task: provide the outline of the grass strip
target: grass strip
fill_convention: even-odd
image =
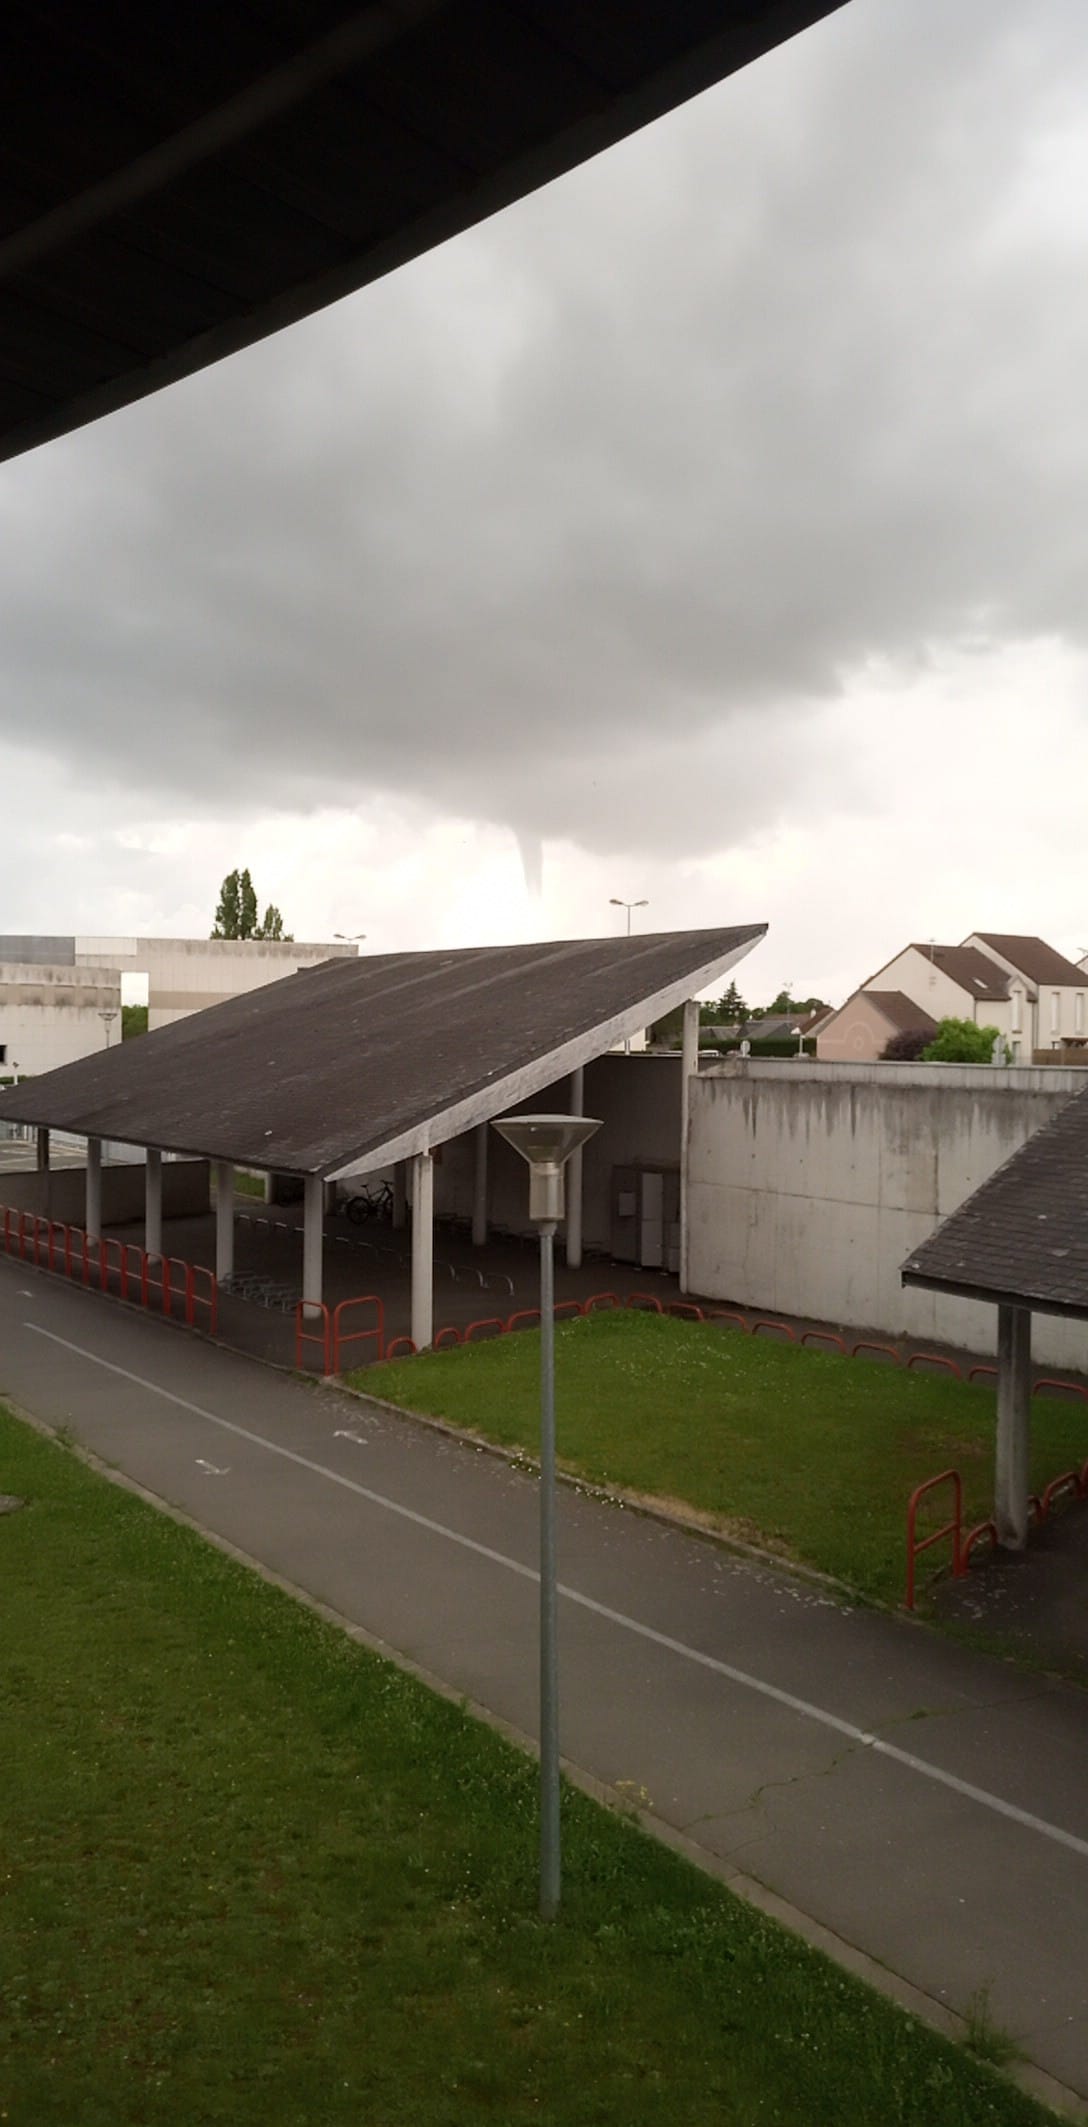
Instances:
[[[563,1466],[593,1483],[688,1506],[730,1531],[830,1573],[869,1599],[893,1605],[903,1598],[906,1505],[913,1486],[950,1464],[962,1470],[967,1526],[990,1513],[995,1421],[993,1389],[774,1342],[654,1314],[623,1310],[557,1325],[557,1437]],[[365,1369],[350,1377],[360,1389],[535,1455],[538,1443],[539,1331],[528,1332]],[[1033,1405],[1033,1484],[1088,1456],[1088,1410],[1042,1397]],[[932,1504],[932,1526],[947,1518],[947,1499]]]
[[[535,1919],[536,1769],[493,1733],[0,1410],[0,1488],[27,1502],[0,1520],[4,1837],[0,1879],[0,2115],[13,2127],[176,2127],[179,2121],[247,2127],[479,2127],[708,2127],[853,2127],[1029,2127],[1049,2116],[958,2048],[937,2038],[620,1819],[568,1791],[564,1912],[554,1927]]]

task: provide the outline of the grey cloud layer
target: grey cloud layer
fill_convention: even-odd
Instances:
[[[720,847],[724,823],[758,825],[820,797],[850,766],[821,760],[815,711],[865,659],[920,660],[943,638],[1084,634],[1087,300],[1083,214],[1088,12],[1070,0],[861,0],[815,33],[496,223],[250,355],[0,473],[3,731],[60,755],[77,781],[104,775],[190,809],[235,783],[231,801],[307,805],[378,788],[412,790],[446,809],[512,823],[525,838],[566,832],[596,849]]]

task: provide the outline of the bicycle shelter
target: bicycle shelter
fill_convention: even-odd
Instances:
[[[162,1252],[164,1152],[210,1161],[215,1177],[215,1279],[229,1289],[235,1270],[235,1168],[292,1178],[303,1196],[302,1301],[316,1313],[322,1305],[326,1196],[329,1186],[391,1175],[394,1226],[404,1226],[411,1196],[411,1339],[420,1350],[433,1341],[435,1168],[458,1139],[472,1148],[472,1241],[482,1246],[488,1227],[489,1168],[502,1162],[501,1147],[489,1145],[491,1120],[560,1086],[573,1111],[584,1105],[584,1070],[675,1007],[685,1006],[676,1156],[680,1174],[680,1281],[684,1283],[686,1086],[698,1063],[698,993],[717,983],[764,935],[766,926],[332,960],[0,1093],[0,1118],[38,1127],[40,1164],[48,1168],[50,1129],[87,1137],[84,1230],[97,1243],[103,1231],[103,1140],[145,1149],[144,1247]],[[582,1255],[582,1167],[572,1162],[566,1237],[567,1264],[577,1267]]]

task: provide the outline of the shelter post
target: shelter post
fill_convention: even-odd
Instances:
[[[583,1219],[583,1147],[580,1143],[572,1152],[568,1160],[565,1177],[566,1200],[565,1239],[565,1259],[568,1268],[579,1269],[582,1263]],[[579,1117],[584,1111],[584,1067],[580,1066],[572,1072],[570,1080],[570,1113]]]
[[[216,1279],[220,1285],[232,1279],[234,1268],[234,1167],[231,1161],[219,1159],[215,1163],[216,1210]]]
[[[474,1135],[474,1182],[471,1238],[473,1245],[478,1247],[486,1245],[487,1237],[488,1130],[488,1123],[482,1123],[476,1127]]]
[[[149,1146],[146,1151],[145,1186],[145,1249],[150,1254],[162,1254],[162,1152]]]
[[[1001,1304],[998,1310],[998,1367],[995,1487],[995,1518],[1000,1546],[1010,1550],[1021,1551],[1026,1544],[1028,1523],[1031,1378],[1031,1310],[1025,1307]]]
[[[46,1217],[52,1217],[52,1186],[50,1156],[50,1133],[47,1127],[38,1127],[36,1133],[36,1161],[38,1173],[44,1176],[42,1209]]]
[[[307,1312],[317,1313],[323,1300],[324,1192],[322,1177],[307,1174],[304,1185],[303,1284],[302,1298],[307,1305]]]
[[[398,1160],[394,1165],[392,1186],[393,1192],[392,1221],[394,1229],[403,1229],[407,1223],[407,1162]]]
[[[413,1156],[412,1274],[411,1279],[411,1337],[418,1351],[428,1348],[433,1340],[433,1159],[429,1150]]]
[[[680,1248],[679,1283],[681,1291],[688,1291],[689,1235],[688,1231],[689,1129],[691,1081],[698,1069],[700,1010],[697,999],[685,1002],[683,1010],[681,1077],[680,1178]]]
[[[94,1240],[100,1240],[102,1232],[102,1140],[95,1137],[88,1137],[87,1144],[85,1211],[84,1225],[87,1236]]]

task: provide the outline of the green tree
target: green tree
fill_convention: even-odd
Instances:
[[[258,902],[250,871],[246,868],[229,872],[222,882],[212,938],[244,940],[253,939],[293,942],[292,935],[284,932],[282,914],[274,904],[269,904],[262,923],[258,921]]]
[[[728,989],[719,1000],[714,1000],[701,1008],[701,1017],[704,1023],[719,1025],[742,1023],[748,1018],[748,1008],[737,987],[736,982],[732,981]]]
[[[993,1057],[993,1044],[1001,1038],[997,1028],[947,1016],[940,1021],[936,1036],[922,1052],[922,1060],[943,1062],[990,1063]]]
[[[128,1004],[121,1007],[122,1025],[122,1040],[127,1040],[148,1033],[149,1007],[145,1004]]]

